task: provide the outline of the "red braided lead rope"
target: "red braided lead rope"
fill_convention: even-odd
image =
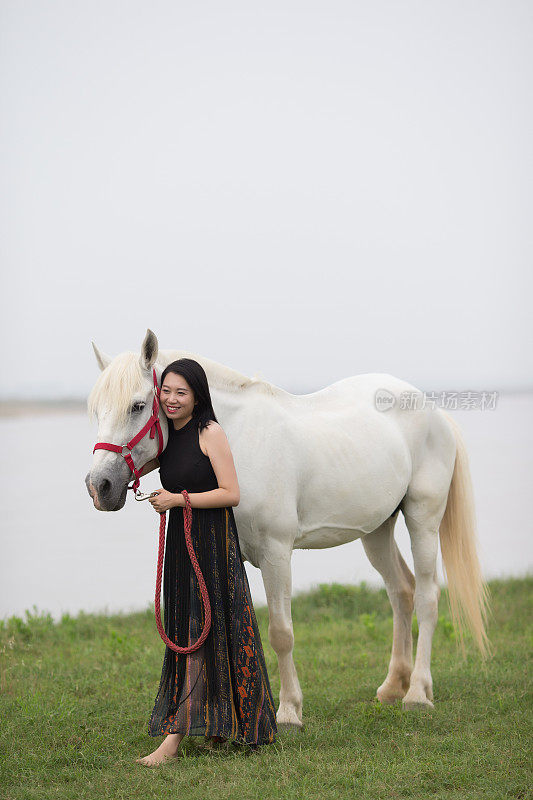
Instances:
[[[185,538],[188,553],[199,583],[204,609],[204,626],[201,634],[197,641],[188,647],[181,647],[171,641],[167,636],[161,623],[160,604],[160,599],[166,528],[166,512],[160,513],[159,549],[157,567],[155,606],[156,623],[160,635],[164,642],[175,652],[185,654],[190,653],[200,648],[207,637],[211,624],[211,608],[207,588],[194,551],[191,538],[192,510],[190,503],[188,492],[183,489],[182,493],[185,499],[185,505],[183,509]]]

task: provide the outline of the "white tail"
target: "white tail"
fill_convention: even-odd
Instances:
[[[459,426],[452,417],[444,412],[454,432],[457,450],[453,474],[445,511],[439,530],[443,565],[446,574],[451,615],[463,647],[463,636],[465,627],[469,628],[484,658],[490,653],[490,645],[485,628],[489,605],[489,597],[488,588],[482,576],[476,545],[477,539],[473,489],[471,479],[468,456]]]

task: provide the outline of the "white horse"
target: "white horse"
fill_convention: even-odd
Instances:
[[[112,360],[93,345],[101,373],[88,399],[89,412],[99,418],[98,440],[120,444],[129,441],[148,420],[153,406],[152,366],[159,380],[165,366],[182,356],[196,359],[206,371],[215,411],[230,443],[239,480],[241,501],[234,510],[243,557],[261,570],[268,602],[269,640],[278,658],[280,677],[278,724],[301,729],[303,697],[292,655],[294,642],[291,614],[291,555],[294,548],[328,548],[361,538],[367,556],[383,578],[393,611],[393,641],[388,673],[376,695],[383,704],[402,699],[405,707],[432,707],[431,644],[438,616],[439,588],[436,571],[439,536],[454,622],[461,637],[465,622],[484,656],[489,646],[484,625],[489,604],[476,550],[474,506],[467,454],[455,421],[438,408],[402,409],[401,393],[422,395],[414,386],[387,374],[365,374],[343,379],[317,392],[295,396],[259,378],[250,378],[205,357],[183,351],[159,351],[156,335],[148,329],[140,354],[123,353]],[[131,474],[122,456],[113,452],[97,450],[86,483],[95,487],[102,510],[115,511],[123,507]],[[415,577],[402,558],[394,539],[394,525],[401,509],[410,535]],[[132,452],[138,469],[156,456],[158,440],[146,436]],[[417,613],[419,632],[415,663],[412,659],[412,607]],[[165,416],[161,414],[165,446],[168,434]]]

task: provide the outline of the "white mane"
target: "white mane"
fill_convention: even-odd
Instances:
[[[146,376],[142,371],[139,359],[139,355],[132,352],[125,352],[115,357],[107,367],[102,371],[89,395],[87,404],[90,417],[94,418],[104,408],[111,409],[115,422],[119,424],[125,421],[129,414],[133,396],[142,390],[146,380]]]

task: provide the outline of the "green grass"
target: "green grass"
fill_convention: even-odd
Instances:
[[[75,618],[67,615],[56,625],[49,616],[26,612],[25,619],[13,617],[0,624],[0,680],[1,714],[0,797],[4,800],[30,800],[34,798],[140,800],[155,798],[227,799],[312,798],[323,800],[343,798],[531,798],[531,694],[529,689],[528,658],[531,647],[533,578],[491,583],[493,610],[489,631],[495,654],[485,667],[468,640],[465,660],[457,649],[443,592],[433,650],[435,709],[432,713],[403,712],[401,705],[381,707],[373,698],[387,671],[392,632],[391,612],[385,593],[362,587],[327,585],[294,599],[295,659],[304,696],[304,731],[298,734],[279,732],[277,742],[247,757],[242,750],[205,752],[197,746],[201,739],[185,739],[179,761],[150,769],[135,763],[135,758],[151,751],[161,740],[147,736],[147,726],[159,680],[164,647],[156,631],[153,609],[131,615],[98,616],[81,613]],[[279,681],[276,658],[267,640],[267,609],[258,608],[257,615],[274,696],[278,697]]]

